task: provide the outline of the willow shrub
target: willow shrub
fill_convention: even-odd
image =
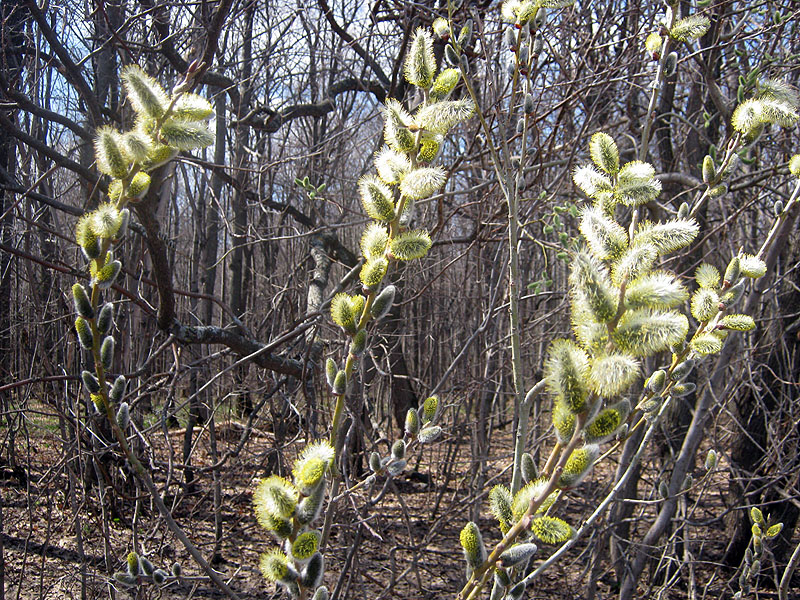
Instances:
[[[493,579],[492,598],[521,598],[527,585],[526,570],[541,545],[559,545],[574,537],[573,525],[558,515],[559,499],[585,479],[609,442],[622,439],[657,417],[665,403],[695,390],[686,378],[698,362],[720,351],[727,336],[756,327],[753,317],[735,311],[752,280],[766,274],[761,254],[742,253],[728,258],[723,272],[707,262],[698,267],[691,285],[661,266],[663,259],[690,246],[700,231],[692,215],[704,200],[724,194],[740,151],[753,144],[769,125],[788,127],[797,123],[798,97],[796,91],[778,80],[761,81],[753,98],[743,99],[731,117],[734,134],[720,157],[706,156],[702,170],[705,190],[692,207],[683,203],[671,218],[661,222],[639,221],[639,209],[659,196],[662,188],[652,165],[639,159],[622,164],[616,143],[607,133],[594,133],[587,146],[592,163],[577,167],[573,180],[590,200],[579,212],[580,239],[568,245],[572,336],[552,341],[546,353],[544,382],[552,400],[553,446],[541,470],[526,452],[519,463],[524,484],[517,491],[498,484],[487,495],[503,539],[489,551],[478,526],[471,521],[461,529],[460,540],[467,566],[467,582],[459,597],[475,597]],[[341,362],[328,358],[324,371],[336,403],[329,439],[310,442],[294,463],[291,480],[275,476],[261,480],[254,493],[255,519],[278,543],[260,556],[260,572],[295,598],[326,599],[324,549],[335,497],[340,481],[336,463],[341,452],[344,400],[378,321],[390,311],[397,289],[384,281],[394,262],[422,259],[432,245],[428,231],[409,227],[415,203],[436,194],[446,183],[446,170],[436,164],[444,138],[453,126],[472,117],[477,107],[469,98],[451,99],[469,66],[462,52],[473,32],[469,23],[456,34],[450,21],[436,19],[433,31],[447,42],[444,55],[450,66],[437,71],[431,32],[416,30],[404,65],[405,79],[418,90],[413,110],[389,98],[383,110],[385,147],[375,156],[375,173],[363,177],[357,185],[364,211],[371,220],[361,235],[360,289],[333,297],[330,316],[350,345]],[[90,362],[80,376],[95,408],[107,418],[129,462],[139,464],[126,442],[130,418],[123,376],[112,378],[115,342],[113,305],[108,295],[122,267],[112,250],[125,234],[130,218],[128,205],[141,199],[151,185],[150,172],[183,151],[208,146],[214,141],[207,123],[213,108],[203,97],[188,93],[189,77],[170,94],[135,65],[121,73],[137,121],[130,131],[100,128],[95,143],[97,167],[112,179],[106,201],[78,221],[75,237],[88,262],[90,285],[74,284],[75,330]],[[438,397],[432,396],[407,414],[404,435],[395,441],[388,456],[370,455],[367,483],[400,474],[406,467],[408,453],[440,436]],[[503,36],[514,52],[513,76],[528,69],[532,59],[540,50],[544,9],[567,6],[568,0],[506,0],[501,12],[510,25]],[[675,69],[675,53],[658,56],[671,42],[695,39],[708,29],[708,20],[694,15],[680,19],[669,10],[667,32],[651,34],[644,43],[666,73]],[[148,579],[159,585],[181,576],[179,564],[167,572],[132,552],[128,558],[128,571],[114,574],[119,584],[134,585]],[[777,533],[754,513],[754,546],[741,579],[743,591],[759,565],[761,539]],[[643,376],[643,359],[667,354],[667,365]],[[534,105],[528,91],[521,102],[521,130]],[[789,161],[790,174],[800,177],[800,155]],[[776,202],[778,219],[790,207]],[[717,457],[711,452],[705,463],[712,469]]]

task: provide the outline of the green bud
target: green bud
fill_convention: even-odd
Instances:
[[[771,539],[777,537],[781,532],[783,528],[783,523],[776,523],[768,528],[765,534],[765,538]]]
[[[94,310],[90,299],[84,287],[79,283],[75,283],[72,287],[73,298],[76,312],[82,317],[86,319],[90,319],[94,317]]]
[[[738,257],[733,257],[729,263],[726,269],[724,277],[724,282],[727,286],[735,284],[739,279],[741,271],[740,265],[740,261]]]
[[[718,463],[718,456],[715,450],[710,449],[707,454],[705,461],[705,469],[709,471],[714,469]]]
[[[95,151],[97,166],[99,171],[105,174],[118,179],[122,179],[127,176],[129,164],[121,149],[121,138],[119,133],[111,127],[103,127],[98,130],[95,142]]]
[[[298,522],[304,525],[312,522],[318,518],[322,510],[326,492],[326,486],[322,484],[316,487],[309,496],[303,498],[297,506],[295,517]]]
[[[101,361],[104,368],[107,371],[111,369],[113,362],[115,343],[113,336],[106,336],[102,342],[100,351]]]
[[[85,370],[81,372],[81,377],[85,387],[86,387],[90,394],[97,394],[100,390],[100,386],[98,381],[94,374],[89,371]]]
[[[403,459],[394,459],[386,465],[386,470],[389,475],[393,477],[401,474],[407,465],[407,461]]]
[[[100,311],[96,324],[98,330],[103,334],[108,334],[112,328],[114,323],[113,318],[113,304],[110,302],[104,304]]]
[[[347,385],[347,376],[345,370],[339,370],[335,378],[333,388],[333,393],[336,395],[344,395],[346,391]]]
[[[773,205],[773,213],[776,217],[780,216],[784,209],[784,205],[783,201],[779,200],[777,200]]]
[[[670,375],[670,378],[674,381],[680,381],[686,378],[690,374],[694,367],[695,363],[694,359],[690,358],[678,364],[673,370]]]
[[[372,471],[376,473],[380,473],[383,469],[381,458],[378,452],[373,451],[370,455],[369,460],[369,465]]]
[[[172,566],[171,568],[171,572],[174,577],[179,578],[181,577],[182,573],[182,567],[179,563],[175,562]]]
[[[75,328],[81,345],[84,349],[91,350],[93,346],[93,335],[89,324],[87,320],[80,316],[75,319]]]
[[[500,556],[500,562],[502,566],[507,568],[528,560],[535,554],[538,549],[535,543],[521,543],[515,545],[503,552]]]
[[[679,219],[685,219],[689,216],[690,210],[688,203],[682,202],[678,210],[677,217]]]
[[[438,426],[430,426],[422,429],[419,433],[417,437],[418,441],[423,444],[433,442],[440,436],[442,432],[442,428]]]
[[[429,397],[423,402],[422,409],[422,423],[426,425],[433,422],[437,414],[439,401],[438,396],[434,395]]]
[[[702,175],[704,183],[709,184],[713,180],[716,175],[716,172],[714,162],[711,156],[707,155],[704,158],[702,166]]]
[[[168,573],[162,569],[156,569],[153,573],[153,580],[155,584],[159,585],[163,585],[168,577]]]
[[[689,382],[675,384],[670,391],[670,394],[674,397],[683,397],[688,395],[692,393],[696,390],[696,384]]]
[[[521,467],[521,471],[523,479],[526,483],[528,483],[536,479],[538,476],[536,465],[531,454],[526,452],[522,454]]]
[[[416,409],[412,408],[407,411],[405,422],[405,431],[408,435],[412,436],[416,436],[420,429],[420,422],[419,415]]]
[[[120,375],[116,379],[113,384],[110,391],[109,396],[112,402],[116,403],[120,402],[125,392],[126,384],[126,380],[124,376]]]
[[[394,442],[391,449],[391,453],[394,458],[399,460],[405,458],[406,447],[405,442],[401,439],[399,439]]]
[[[646,386],[648,390],[654,394],[660,394],[663,390],[666,384],[666,372],[663,370],[656,370],[650,377],[647,382]]]
[[[751,508],[751,518],[754,524],[758,525],[763,527],[765,524],[765,520],[762,512],[759,508],[755,506]],[[760,534],[760,529],[758,533]],[[755,533],[755,527],[754,530]]]
[[[526,587],[526,583],[523,581],[521,581],[512,587],[507,596],[509,600],[519,600],[523,597]]]
[[[316,589],[322,581],[324,570],[324,558],[322,554],[317,551],[310,559],[301,575],[300,583],[307,589]]]
[[[102,289],[106,289],[113,285],[121,269],[121,262],[118,260],[113,260],[94,273],[93,284]]]
[[[396,291],[395,285],[388,285],[375,297],[371,309],[371,314],[375,320],[379,320],[388,314],[394,302]]]
[[[683,483],[683,489],[685,490],[691,488],[693,484],[693,477],[690,473],[686,475],[686,476]]]
[[[122,402],[120,405],[116,415],[116,421],[119,427],[124,431],[127,429],[130,423],[130,410],[128,402]]]
[[[367,331],[363,328],[357,331],[352,340],[350,347],[350,353],[354,356],[358,357],[363,353],[366,347],[367,337]]]
[[[113,577],[116,582],[128,587],[136,585],[137,581],[137,578],[125,572],[119,572],[113,573]]]
[[[671,77],[676,71],[677,66],[678,56],[676,52],[670,52],[667,56],[664,63],[664,77]]]
[[[328,385],[332,388],[334,385],[335,380],[338,370],[337,366],[335,362],[332,358],[328,358],[325,365],[326,371],[326,378]]]
[[[669,498],[669,491],[668,486],[665,481],[661,481],[659,484],[659,494],[662,499],[666,499]]]
[[[743,296],[745,289],[745,280],[742,279],[721,296],[719,300],[720,302],[721,308],[728,309],[737,303]]]
[[[155,568],[151,561],[145,557],[141,557],[139,559],[142,572],[146,575],[149,576],[153,575]]]
[[[311,600],[329,600],[329,593],[327,587],[321,585],[315,592]]]

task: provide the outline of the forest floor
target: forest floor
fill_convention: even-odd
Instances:
[[[105,506],[99,501],[96,485],[84,496],[79,472],[72,490],[64,467],[67,460],[57,427],[29,427],[29,435],[17,442],[17,463],[30,465],[24,469],[4,468],[0,482],[6,599],[109,598],[218,598],[223,596],[200,573],[157,515],[144,493],[128,481],[122,463],[103,462],[118,491],[107,486]],[[485,493],[477,493],[470,467],[468,436],[452,432],[418,457],[411,457],[407,472],[393,480],[380,496],[380,486],[372,491],[371,501],[362,490],[341,501],[327,556],[335,557],[326,564],[326,582],[331,589],[341,585],[340,598],[410,598],[428,599],[453,598],[463,583],[464,563],[457,535],[477,505],[480,509],[479,524],[488,544],[500,540],[499,528],[489,513]],[[724,496],[729,476],[722,465],[705,478],[700,468],[679,509],[692,525],[677,529],[654,554],[649,588],[641,588],[640,598],[731,598],[736,574],[718,565],[725,549]],[[258,477],[264,476],[275,455],[271,433],[252,437],[246,447],[249,454],[221,470],[221,535],[214,564],[241,598],[278,598],[282,595],[257,572],[260,553],[276,545],[252,517],[251,494]],[[589,578],[597,581],[596,600],[615,598],[615,575],[608,562],[607,523],[601,521],[568,555],[528,587],[526,599],[584,599]],[[195,455],[196,492],[184,494],[182,471],[165,463],[156,464],[159,485],[165,486],[165,472],[172,472],[165,498],[175,518],[207,557],[214,555],[215,527],[211,474],[202,468],[211,463],[207,436],[202,437]],[[125,590],[108,576],[124,567],[125,557],[134,544],[155,564],[168,570],[174,561],[182,562],[185,578],[160,589],[151,584]],[[616,465],[606,460],[578,490],[573,490],[559,504],[558,514],[577,527],[607,491]],[[496,483],[508,484],[511,441],[508,429],[495,431],[493,455],[501,457],[486,466],[486,493]],[[634,505],[629,527],[641,538],[660,500],[647,497]],[[775,598],[771,565],[765,565],[757,598]],[[656,488],[661,475],[653,470],[653,463],[645,463],[640,490]],[[152,435],[156,457],[170,455],[164,436]],[[219,453],[235,448],[239,433],[221,436]],[[180,457],[182,434],[174,431],[169,435],[173,457]],[[541,545],[537,558],[550,555],[556,548]],[[295,440],[285,449],[290,457],[302,441]]]

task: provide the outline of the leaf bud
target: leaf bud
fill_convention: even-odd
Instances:
[[[328,384],[331,388],[333,387],[338,370],[336,363],[332,358],[328,358],[326,362],[325,368],[326,374],[326,379]]]
[[[369,465],[372,471],[376,473],[380,473],[383,469],[381,462],[381,458],[378,452],[373,451],[370,455],[369,460]]]
[[[779,200],[777,200],[773,205],[773,213],[776,217],[780,216],[784,209],[784,205],[783,201]]]
[[[388,314],[394,302],[396,291],[396,287],[393,285],[388,285],[376,296],[372,304],[371,313],[375,320],[379,320]]]
[[[399,475],[403,472],[407,465],[407,461],[403,459],[394,459],[386,465],[386,470],[389,476],[394,477]]]
[[[116,421],[119,427],[124,431],[127,429],[130,423],[130,408],[128,402],[122,402],[120,405],[116,415]]]
[[[707,454],[705,461],[705,466],[704,464],[706,470],[713,470],[717,466],[718,462],[718,457],[717,453],[714,449],[710,449]]]
[[[439,401],[438,396],[434,395],[425,399],[422,405],[422,420],[423,424],[428,424],[434,421],[437,414]]]
[[[445,47],[445,59],[447,63],[453,67],[458,67],[460,63],[459,58],[452,46],[448,44]]]
[[[516,50],[517,37],[515,31],[512,27],[507,27],[504,31],[503,35],[505,44],[512,50]]]
[[[100,386],[98,381],[94,374],[87,370],[81,372],[81,377],[85,387],[86,387],[90,394],[97,394],[100,390]]]
[[[723,286],[728,287],[734,284],[739,280],[741,272],[740,261],[737,255],[730,260],[725,272]]]
[[[142,572],[146,575],[149,576],[153,575],[155,568],[151,561],[144,557],[140,557],[140,564]]]
[[[107,289],[113,284],[119,274],[122,266],[120,260],[113,260],[95,272],[93,282],[101,289]]]
[[[164,584],[165,581],[168,576],[168,573],[162,569],[156,569],[153,573],[153,580],[155,584],[160,585]]]
[[[90,299],[84,287],[79,283],[75,283],[72,287],[73,298],[76,312],[82,317],[86,319],[90,319],[94,317],[94,310]]]
[[[725,293],[720,298],[720,310],[724,310],[729,308],[736,304],[743,296],[745,289],[745,280],[743,279],[734,285]]]
[[[473,31],[473,23],[472,19],[468,19],[465,24],[462,28],[459,34],[458,38],[458,42],[459,46],[463,47],[467,47],[471,42]]]
[[[716,175],[716,171],[713,158],[709,155],[706,155],[703,160],[702,167],[702,174],[703,182],[708,184],[713,181]]]
[[[523,479],[526,483],[528,483],[535,480],[538,476],[536,465],[531,454],[526,452],[522,454],[521,465],[521,471]]]
[[[181,577],[182,573],[182,567],[179,562],[174,562],[171,568],[171,572],[174,577],[179,578]]]
[[[668,486],[665,481],[662,480],[659,484],[659,494],[662,499],[668,499],[669,497],[669,490]]]
[[[682,202],[678,210],[677,217],[679,219],[684,219],[689,216],[690,210],[688,203]]]
[[[405,458],[406,447],[405,443],[402,439],[398,439],[393,443],[391,450],[392,455],[394,458],[399,460]]]
[[[760,560],[757,559],[753,561],[753,562],[750,566],[750,576],[753,577],[757,576],[760,570]]]
[[[723,195],[728,192],[727,184],[723,184],[725,183],[709,188],[707,192],[709,198],[716,198]]]
[[[100,353],[101,361],[103,368],[107,371],[111,369],[113,362],[115,343],[113,336],[106,336],[101,344]]]
[[[533,97],[531,93],[526,93],[524,98],[523,105],[523,110],[525,114],[530,114],[534,112],[535,105]]]
[[[678,60],[678,56],[676,52],[670,52],[667,56],[664,63],[663,71],[664,77],[670,77],[675,74]]]
[[[120,402],[125,392],[126,384],[126,380],[124,376],[121,375],[117,377],[112,386],[109,395],[110,399],[115,403]]]
[[[336,375],[333,386],[333,393],[340,396],[345,394],[347,386],[347,373],[343,370],[339,370]]]
[[[324,570],[324,557],[320,552],[316,552],[310,559],[302,574],[300,583],[307,589],[316,589],[322,581]]]
[[[511,579],[509,574],[507,570],[503,568],[495,569],[495,586],[503,588],[508,587],[511,583]],[[503,594],[505,591],[503,589]]]
[[[430,426],[422,429],[419,433],[417,437],[420,443],[424,444],[433,442],[440,436],[442,432],[442,428],[439,426]]]
[[[516,132],[518,133],[522,133],[525,129],[525,121],[524,116],[523,118],[519,118],[516,124]]]
[[[137,578],[125,572],[120,571],[113,574],[113,577],[116,582],[128,587],[129,587],[137,584]]]
[[[130,221],[130,210],[126,208],[120,211],[120,225],[118,230],[115,236],[115,239],[119,240],[123,238],[127,231]]]
[[[354,356],[358,357],[363,353],[366,347],[367,335],[366,330],[362,328],[356,332],[352,340],[350,347],[350,353]]]
[[[779,522],[769,527],[765,534],[765,538],[771,539],[777,537],[781,532],[783,528],[783,523]]]
[[[675,384],[670,391],[670,394],[674,397],[683,397],[688,395],[692,393],[696,390],[696,384],[689,382]]]
[[[329,592],[326,586],[320,586],[315,592],[311,600],[329,600]]]
[[[519,543],[507,549],[500,555],[499,559],[502,566],[508,568],[528,560],[535,554],[538,549],[535,543]]]
[[[518,583],[512,587],[507,596],[511,600],[520,600],[523,596],[526,588],[526,584],[524,580]]]
[[[103,334],[108,334],[112,328],[114,323],[113,316],[113,304],[110,302],[104,304],[99,313],[96,323],[97,329]]]
[[[415,408],[410,408],[406,414],[405,425],[405,431],[408,435],[412,436],[416,436],[420,429],[420,421],[418,412]]]
[[[695,363],[694,359],[690,358],[675,366],[673,370],[670,375],[670,378],[674,381],[680,381],[685,378],[690,374],[694,367]]]
[[[84,349],[91,350],[93,346],[93,335],[88,321],[82,317],[78,316],[75,321],[75,328],[81,345]]]
[[[646,386],[648,390],[654,394],[660,394],[663,390],[666,384],[666,372],[663,370],[656,370],[650,377],[647,382]]]

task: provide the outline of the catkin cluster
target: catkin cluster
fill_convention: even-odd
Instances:
[[[405,79],[417,89],[412,112],[395,99],[388,99],[383,109],[385,145],[375,157],[375,173],[363,176],[357,184],[364,212],[372,219],[363,232],[360,243],[363,260],[359,275],[360,293],[339,293],[331,301],[331,318],[350,342],[343,365],[328,357],[325,370],[327,383],[336,400],[330,442],[313,444],[305,449],[295,467],[293,483],[273,476],[261,482],[253,496],[258,522],[280,540],[284,546],[261,555],[261,571],[267,579],[282,585],[293,598],[306,597],[310,592],[315,600],[325,600],[329,592],[321,583],[325,560],[318,550],[321,534],[309,527],[320,514],[326,491],[326,483],[335,474],[345,396],[352,381],[357,362],[369,345],[368,323],[382,319],[391,310],[397,291],[396,286],[383,283],[394,261],[409,261],[424,257],[433,243],[426,229],[410,229],[415,204],[432,196],[444,186],[447,176],[445,169],[434,164],[440,153],[445,136],[455,125],[469,118],[475,109],[471,101],[449,99],[461,78],[456,68],[446,68],[437,73],[432,34],[420,27],[414,34],[404,66]],[[436,423],[440,407],[438,396],[430,396],[418,409],[412,408],[407,413],[403,436],[395,441],[388,457],[372,452],[369,462],[372,473],[364,483],[373,483],[378,476],[392,477],[401,473],[407,465],[406,454],[411,446],[433,442],[443,431]],[[302,474],[310,469],[321,477],[313,486],[303,481]],[[307,465],[312,456],[316,458],[313,470]]]

